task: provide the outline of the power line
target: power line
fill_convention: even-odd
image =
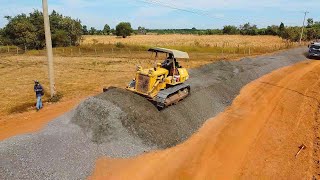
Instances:
[[[191,13],[194,14],[201,16],[205,16],[210,18],[224,20],[228,20],[233,22],[237,22],[242,21],[244,22],[242,18],[240,18],[240,17],[236,19],[232,18],[230,20],[230,16],[229,18],[223,17],[213,16],[208,13],[208,12],[201,10],[197,9],[195,10],[183,8],[178,7],[172,4],[165,3],[158,0],[136,0],[136,1],[148,4],[161,6],[164,7],[180,11],[185,12]],[[261,20],[263,19],[252,18],[255,19],[257,21],[261,21],[266,22],[266,20],[265,19]],[[271,21],[270,22],[269,20],[270,24],[272,24]],[[249,20],[244,20],[247,21],[251,21]],[[291,23],[287,23],[285,24],[289,24]]]
[[[213,16],[204,11],[200,10],[194,10],[183,8],[176,7],[176,6],[161,2],[162,1],[152,0],[136,0],[143,3],[145,3],[155,5],[156,5],[169,8],[172,9],[185,12],[196,14],[202,16],[206,16],[212,18],[219,19],[223,19],[215,16]]]

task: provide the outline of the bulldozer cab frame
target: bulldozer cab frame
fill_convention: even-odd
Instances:
[[[180,68],[179,64],[177,60],[178,59],[189,59],[189,57],[188,53],[176,50],[164,48],[154,47],[156,48],[151,48],[147,51],[154,53],[155,53],[154,69],[155,68],[157,67],[158,53],[164,53],[167,55],[166,58],[161,64],[162,67],[168,67],[165,69],[171,70],[171,66],[168,64],[172,64],[173,72],[173,73],[169,75],[174,75],[178,72],[175,72],[176,68]]]

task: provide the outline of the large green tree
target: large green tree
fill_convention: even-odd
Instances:
[[[88,35],[89,33],[89,32],[86,25],[83,25],[82,28],[82,34],[84,35]]]
[[[227,34],[232,35],[239,34],[240,33],[239,29],[235,26],[229,25],[225,26],[224,26],[223,30],[223,34]]]
[[[104,36],[105,35],[109,35],[111,31],[111,29],[109,25],[107,24],[105,24],[103,31]]]
[[[35,10],[29,14],[20,14],[14,17],[6,16],[8,23],[4,28],[2,34],[3,37],[8,40],[7,44],[10,44],[25,48],[32,49],[41,49],[45,47],[45,39],[44,30],[43,15],[41,11]],[[82,26],[80,20],[75,20],[70,17],[64,16],[54,11],[50,15],[50,22],[52,37],[52,42],[53,46],[62,46],[79,45],[82,33]]]
[[[11,18],[13,17],[6,17],[9,22],[5,28],[3,34],[5,38],[9,39],[11,44],[17,45],[21,47],[28,48],[32,48],[36,47],[36,44],[40,44],[39,43],[37,39],[37,30],[33,24],[28,20],[28,16],[25,14],[21,14]]]
[[[130,36],[133,31],[133,30],[130,23],[128,22],[123,22],[119,23],[116,27],[116,35],[118,36],[122,36],[123,38],[127,38],[125,37]]]
[[[280,26],[279,24],[278,36],[280,36],[281,37],[285,30],[285,26],[283,22],[281,22]]]
[[[89,35],[96,35],[98,31],[96,28],[92,27],[91,27],[89,31]]]
[[[314,22],[312,18],[308,18],[307,21],[307,28],[309,28],[313,26]]]
[[[249,22],[245,24],[240,26],[240,33],[243,35],[257,35],[258,33],[258,29],[256,25],[251,25]]]
[[[137,32],[139,33],[137,34],[146,35],[147,33],[147,31],[145,27],[143,27],[139,26]]]

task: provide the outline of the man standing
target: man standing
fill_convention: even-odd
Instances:
[[[36,94],[37,101],[36,108],[38,112],[43,106],[42,105],[42,97],[44,94],[43,89],[38,80],[35,80],[34,90]]]

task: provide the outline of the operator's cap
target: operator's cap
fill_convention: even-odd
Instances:
[[[39,83],[39,81],[38,80],[34,80],[35,83]]]

